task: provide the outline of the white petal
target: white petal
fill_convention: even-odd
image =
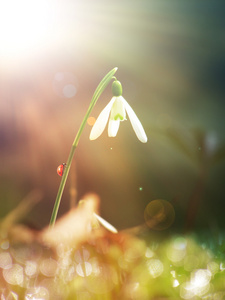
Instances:
[[[141,142],[146,143],[147,141],[147,137],[143,127],[140,121],[131,107],[123,97],[121,95],[121,97],[123,100],[124,105],[128,115],[133,128],[138,138]]]
[[[120,122],[120,120],[114,120],[110,119],[109,121],[108,130],[108,136],[111,137],[115,137],[117,134],[119,128]]]
[[[91,132],[90,133],[90,140],[94,140],[98,138],[101,135],[105,128],[109,117],[109,114],[111,110],[113,104],[116,98],[117,97],[113,97],[109,103],[107,105],[101,112],[92,128]]]
[[[95,213],[94,214],[94,215],[101,224],[107,229],[113,233],[118,233],[117,229],[112,225],[104,219]]]

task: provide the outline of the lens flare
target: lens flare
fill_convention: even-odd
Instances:
[[[94,117],[89,117],[87,121],[88,125],[93,126],[96,120]]]
[[[174,221],[175,217],[175,212],[173,207],[169,202],[164,200],[158,199],[159,200],[154,200],[149,203],[145,209],[144,215],[145,221],[148,227],[153,229],[156,230],[164,230],[170,227]]]
[[[55,11],[51,8],[50,1],[41,0],[37,1],[23,0],[20,1],[12,0],[1,1],[0,6],[0,56],[8,63],[20,62],[22,60],[39,53],[40,50],[44,49],[48,45],[53,42],[53,37],[55,36],[52,31],[57,29],[53,26],[56,16]]]
[[[53,82],[53,89],[56,95],[63,98],[71,98],[75,96],[77,92],[78,86],[78,84],[76,78],[72,73],[68,72],[57,72],[54,77]]]

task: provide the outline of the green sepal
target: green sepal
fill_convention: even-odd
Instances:
[[[114,118],[114,120],[116,120],[120,119],[122,122],[124,120],[123,116],[122,116],[119,114],[117,114]]]
[[[117,80],[115,80],[112,84],[112,92],[113,96],[116,96],[117,97],[122,95],[122,87],[121,83]]]

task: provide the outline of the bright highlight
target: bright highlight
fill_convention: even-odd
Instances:
[[[51,30],[54,17],[54,11],[50,7],[50,1],[41,0],[37,1],[23,0],[20,1],[12,0],[5,1],[0,2],[0,56],[9,61],[19,60],[26,57],[28,55],[32,55],[39,52],[42,47],[46,47],[52,34]]]

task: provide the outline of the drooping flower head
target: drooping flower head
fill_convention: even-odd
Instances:
[[[109,118],[108,131],[108,137],[116,137],[120,124],[120,122],[126,120],[126,113],[130,120],[132,126],[138,138],[141,142],[146,143],[147,141],[147,137],[142,125],[140,121],[131,107],[123,97],[122,94],[122,87],[121,83],[116,79],[112,84],[112,90],[113,96],[111,100],[102,111],[98,117],[91,131],[90,136],[90,140],[95,140],[101,135],[105,128]]]

